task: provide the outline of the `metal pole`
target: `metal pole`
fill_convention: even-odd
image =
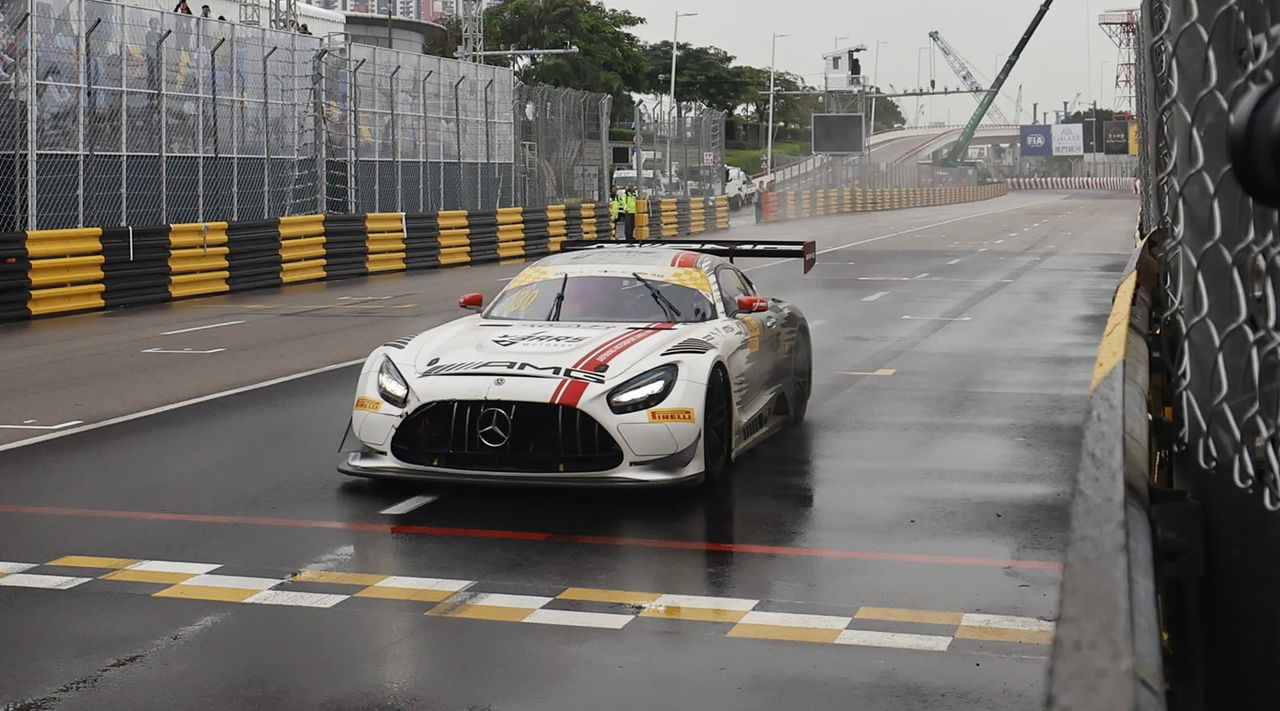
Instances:
[[[173,32],[167,28],[156,43],[156,57],[158,65],[157,78],[157,95],[159,107],[159,130],[160,136],[159,159],[161,214],[161,223],[168,223],[167,178],[167,99],[165,90],[166,76],[166,65],[163,44]]]
[[[776,68],[776,39],[789,35],[774,33],[772,37],[770,72],[769,107],[768,112],[766,167],[767,171],[772,172],[774,168],[773,155],[774,119],[776,84],[775,80]]]
[[[26,51],[18,55],[24,58],[29,71],[26,84],[27,96],[25,135],[23,141],[28,151],[25,159],[28,163],[27,182],[26,226],[30,229],[34,229],[35,203],[35,182],[34,167],[35,85],[33,53],[30,40]],[[21,171],[22,161],[19,157],[19,136],[15,132],[14,157],[15,182]],[[12,29],[15,36],[19,34],[31,18],[31,14],[28,10]],[[21,68],[16,65],[13,76],[15,100],[18,96],[17,87]],[[14,227],[19,224],[15,210]],[[28,31],[27,37],[31,37],[32,32]]]
[[[396,89],[397,85],[396,80],[402,65],[397,65],[389,76],[390,122],[390,132],[392,144],[392,158],[395,171],[394,186],[395,184],[396,195],[394,203],[396,212],[403,212],[402,205],[401,164],[397,116],[397,110],[398,98]]]
[[[84,98],[80,103],[77,131],[78,139],[78,158],[79,168],[77,177],[78,185],[77,203],[78,201],[77,226],[82,228],[85,224],[85,212],[84,178],[86,167],[86,152],[91,163],[93,156],[93,150],[92,141],[86,148],[85,137],[86,105],[93,102],[93,78],[91,70],[91,37],[93,33],[101,23],[101,18],[97,18],[89,29],[84,33],[82,49],[84,60],[81,66],[81,83],[85,88]]]
[[[269,167],[271,160],[270,129],[270,114],[269,110],[270,100],[268,62],[279,46],[272,46],[264,55],[262,59],[263,105],[263,114],[262,118],[263,128],[263,213],[262,218],[266,219],[270,216],[269,203],[271,192]]]
[[[610,154],[608,130],[611,111],[612,96],[606,95],[600,99],[598,120],[600,124],[601,138],[601,173],[597,186],[598,192],[593,202],[599,201],[601,197],[608,194],[612,158]]]
[[[349,106],[347,121],[347,195],[344,211],[350,213],[358,212],[357,204],[358,198],[356,183],[358,168],[358,155],[357,145],[359,138],[359,101],[358,72],[368,60],[363,58],[349,72],[350,79]]]
[[[435,70],[428,70],[421,82],[421,117],[422,135],[420,141],[422,148],[422,158],[419,164],[420,181],[419,190],[420,195],[419,204],[422,211],[427,213],[429,205],[425,199],[428,194],[427,185],[427,178],[429,173],[430,139],[428,128],[429,124],[427,105],[427,83]]]
[[[128,225],[128,179],[127,160],[129,151],[128,132],[128,90],[130,86],[127,75],[122,75],[121,84],[122,90],[121,94],[120,127],[121,138],[120,167],[121,191],[121,226]],[[126,66],[127,48],[127,42],[120,42],[120,60],[122,66]]]
[[[490,93],[494,80],[491,78],[486,85],[484,91],[485,142],[485,163],[486,167],[492,166],[491,148],[490,105]],[[497,207],[498,198],[495,194],[495,210]]]
[[[325,213],[327,206],[327,144],[325,124],[325,104],[322,90],[316,90],[315,94],[314,111],[314,129],[316,145],[317,172],[316,177],[316,213]],[[328,52],[328,48],[321,48],[314,58],[315,74],[313,85],[317,87],[323,87],[324,79],[322,60]],[[295,155],[297,157],[297,138],[294,139]]]
[[[225,42],[225,37],[219,39],[215,45],[210,51],[210,73],[211,89],[210,94],[212,109],[213,149],[213,165],[216,171],[221,172],[220,159],[219,113],[218,106],[218,79],[216,71],[216,55],[218,51]],[[205,217],[202,203],[201,212],[201,222],[205,221]]]
[[[459,185],[462,185],[463,160],[462,157],[462,134],[460,114],[459,89],[462,82],[466,80],[466,75],[461,75],[453,87],[454,99],[455,126],[456,148],[456,154],[459,173]]]
[[[674,17],[673,37],[672,41],[669,97],[674,106],[676,100],[675,95],[676,73],[678,46],[677,40],[678,36],[678,24],[681,13],[676,10]],[[666,155],[666,173],[670,179],[672,171],[672,126],[668,122],[668,137]]]

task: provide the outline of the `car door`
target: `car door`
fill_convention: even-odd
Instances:
[[[768,404],[772,393],[773,373],[777,362],[770,342],[776,341],[777,316],[769,311],[756,313],[738,313],[737,297],[755,295],[753,286],[739,270],[725,265],[717,271],[717,281],[726,316],[735,320],[741,337],[738,347],[730,357],[731,376],[735,381],[735,392],[741,418],[744,422],[754,417]]]

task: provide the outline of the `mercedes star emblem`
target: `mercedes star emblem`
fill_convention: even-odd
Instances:
[[[490,447],[495,448],[505,445],[510,439],[512,421],[510,416],[501,409],[494,407],[482,410],[477,419],[478,435],[481,442]]]

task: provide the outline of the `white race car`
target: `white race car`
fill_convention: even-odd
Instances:
[[[481,313],[376,347],[362,367],[339,470],[353,476],[456,481],[591,485],[689,485],[720,475],[735,457],[804,416],[811,389],[811,341],[806,319],[794,305],[759,295],[745,274],[723,257],[798,257],[808,273],[816,258],[813,242],[668,241],[624,244],[566,240],[560,252],[526,267]],[[462,307],[481,311],[484,296],[470,293],[459,300]]]

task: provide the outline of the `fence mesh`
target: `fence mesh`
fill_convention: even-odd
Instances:
[[[294,214],[487,209],[516,204],[539,205],[570,198],[597,199],[608,185],[607,96],[547,87],[517,87],[508,69],[95,0],[0,0],[0,225],[3,230],[257,219]]]
[[[1165,231],[1160,253],[1164,268],[1158,316],[1171,397],[1176,406],[1172,445],[1208,476],[1231,480],[1270,512],[1280,510],[1280,325],[1276,317],[1280,278],[1278,212],[1253,201],[1236,180],[1226,139],[1231,111],[1251,83],[1271,84],[1279,78],[1280,2],[1253,0],[1146,0],[1142,7],[1141,78],[1138,107],[1143,144],[1142,212],[1144,229]]]
[[[725,113],[693,102],[638,101],[635,108],[634,127],[638,142],[629,162],[625,180],[614,181],[624,183],[635,182],[651,194],[662,197],[719,195],[723,192],[725,169]],[[638,157],[641,174],[636,173]]]

